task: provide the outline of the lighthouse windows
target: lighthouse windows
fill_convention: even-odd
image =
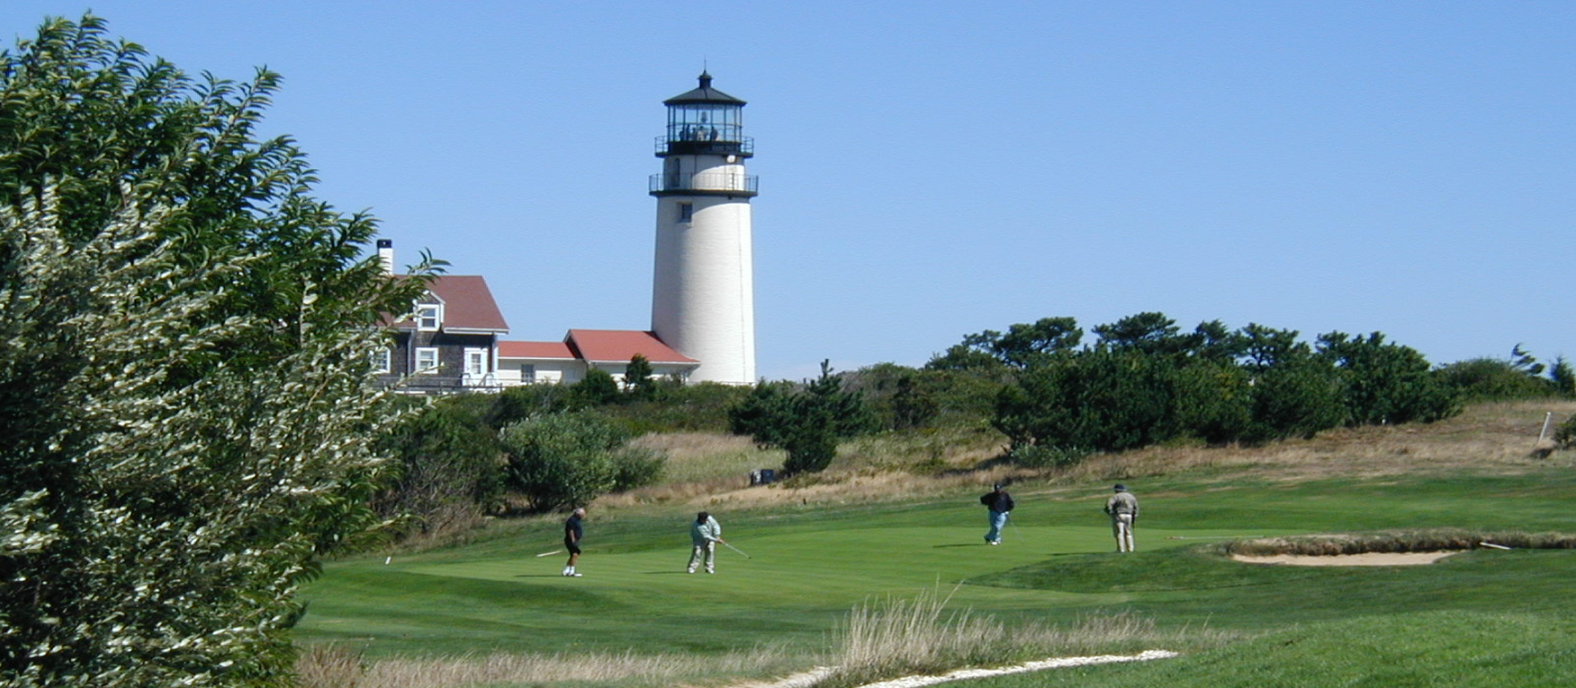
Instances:
[[[694,208],[692,203],[681,203],[676,204],[678,205],[678,220],[681,222],[691,222],[693,219],[693,212]]]

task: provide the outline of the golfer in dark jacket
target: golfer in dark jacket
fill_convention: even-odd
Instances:
[[[562,574],[567,577],[578,577],[582,575],[576,569],[576,564],[581,553],[580,542],[583,537],[583,528],[582,521],[586,513],[585,508],[576,508],[564,524],[564,544],[569,553],[568,562]]]
[[[1015,507],[1012,497],[1003,489],[1003,485],[998,483],[993,486],[993,491],[982,496],[979,501],[988,507],[989,530],[985,536],[986,542],[991,545],[999,545],[1001,541],[1001,532],[1005,527],[1009,513]]]

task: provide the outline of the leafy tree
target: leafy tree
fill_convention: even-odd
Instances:
[[[1015,384],[1002,390],[993,424],[1011,440],[1015,450],[1026,445],[1050,446],[1067,450],[1121,451],[1167,440],[1177,432],[1173,404],[1177,382],[1175,363],[1134,351],[1095,349],[1057,359],[1053,362],[1028,369]]]
[[[986,370],[1006,367],[1021,369],[1041,361],[1047,356],[1076,349],[1084,333],[1070,317],[1042,318],[1031,324],[1013,324],[1005,334],[991,330],[966,336],[961,344],[952,347],[944,354],[933,358],[925,367],[930,370]]]
[[[574,394],[577,408],[606,405],[618,401],[620,393],[618,385],[610,373],[604,370],[596,368],[590,368],[583,379],[573,386]]]
[[[1569,398],[1576,397],[1576,371],[1567,359],[1562,356],[1556,358],[1549,372],[1549,380],[1556,394]]]
[[[785,383],[760,383],[744,402],[730,412],[730,420],[735,432],[751,434],[757,445],[779,447],[788,451],[788,458],[783,467],[785,474],[819,472],[829,466],[835,455],[838,439],[870,432],[875,426],[875,420],[860,394],[843,390],[841,377],[833,375],[828,361],[822,361],[820,377],[805,383],[802,390],[795,392]]]
[[[1435,373],[1423,355],[1412,348],[1385,342],[1384,334],[1376,332],[1365,337],[1333,332],[1319,337],[1318,344],[1321,354],[1334,362],[1341,369],[1348,415],[1347,422],[1353,424],[1380,424],[1418,421],[1429,422],[1449,417],[1459,412],[1456,397]]]
[[[1462,400],[1506,400],[1535,398],[1547,396],[1552,391],[1546,380],[1528,374],[1508,360],[1484,357],[1461,361],[1445,365],[1438,369],[1438,376],[1444,384],[1453,389]],[[1554,367],[1557,373],[1559,363]]]
[[[428,534],[471,525],[500,502],[503,490],[502,450],[495,433],[485,421],[494,399],[486,395],[464,395],[440,399],[407,416],[380,444],[380,451],[399,460],[398,476],[378,498],[379,511],[387,518],[409,519],[411,529]]]
[[[1200,343],[1201,337],[1190,335],[1181,335],[1175,321],[1157,312],[1145,312],[1123,318],[1115,323],[1091,328],[1099,337],[1100,346],[1114,349],[1135,351],[1155,355],[1167,355],[1184,353],[1193,349]]]
[[[1177,368],[1175,381],[1174,422],[1180,433],[1201,439],[1212,444],[1221,444],[1240,440],[1250,432],[1253,420],[1253,384],[1246,370],[1229,361],[1202,360]]]
[[[86,16],[79,22],[48,20],[34,38],[0,55],[0,332],[7,344],[0,352],[0,566],[0,683],[13,686],[288,685],[292,656],[287,630],[302,611],[293,596],[326,551],[353,546],[379,523],[369,504],[385,466],[371,440],[392,422],[396,411],[373,385],[368,356],[384,344],[376,325],[385,313],[404,311],[423,286],[430,266],[414,268],[415,280],[389,281],[366,250],[376,229],[369,217],[341,215],[309,195],[315,178],[302,153],[287,139],[257,140],[253,134],[278,80],[265,70],[246,83],[191,78],[133,44],[108,40],[101,20]]]
[[[533,384],[507,388],[497,395],[485,418],[485,424],[495,431],[534,415],[561,412],[577,408],[578,399],[574,387],[555,384]]]
[[[791,384],[784,381],[771,382],[763,380],[753,387],[747,397],[728,411],[730,432],[737,435],[750,435],[759,446],[782,446],[789,424],[784,420],[792,416],[793,393]]]
[[[1342,388],[1338,373],[1327,359],[1316,357],[1306,345],[1300,343],[1276,354],[1274,365],[1265,366],[1251,372],[1252,423],[1241,439],[1258,442],[1295,437],[1308,438],[1321,431],[1336,427],[1346,422],[1348,414],[1342,398]]]
[[[626,369],[624,384],[626,392],[638,398],[651,398],[656,394],[659,388],[656,380],[652,377],[653,371],[648,359],[642,355],[637,353],[632,358]]]
[[[551,510],[583,506],[601,494],[645,485],[659,476],[665,459],[658,455],[628,447],[629,435],[613,424],[589,412],[567,412],[536,416],[504,428],[499,437],[508,456],[508,477],[510,486],[520,491],[536,510]]]

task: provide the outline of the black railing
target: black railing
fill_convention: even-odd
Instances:
[[[655,151],[658,156],[685,154],[711,154],[724,155],[733,154],[748,157],[753,155],[754,147],[753,137],[740,137],[736,140],[699,139],[683,137],[660,136],[655,139]]]
[[[685,174],[668,174],[660,173],[651,175],[649,179],[649,191],[653,194],[675,194],[692,193],[720,195],[756,195],[758,191],[758,176],[726,172],[710,172],[691,175]]]

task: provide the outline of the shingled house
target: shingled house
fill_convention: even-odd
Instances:
[[[471,275],[443,275],[432,280],[428,289],[414,305],[411,316],[392,325],[394,333],[393,343],[377,366],[389,385],[403,379],[403,389],[418,393],[441,393],[496,387],[501,384],[497,375],[498,340],[508,332],[508,327],[483,277]]]

